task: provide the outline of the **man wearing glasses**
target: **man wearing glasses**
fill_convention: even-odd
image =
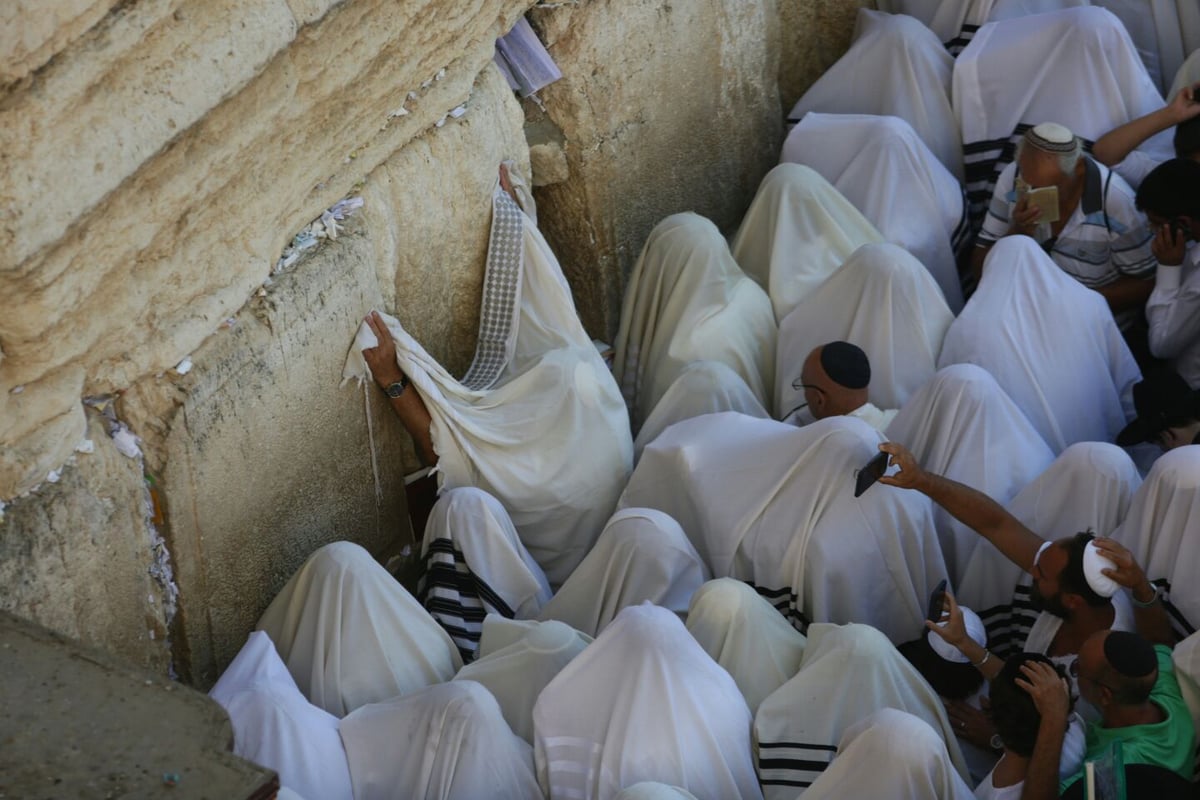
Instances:
[[[898,410],[881,410],[868,401],[868,390],[871,374],[869,359],[862,349],[848,342],[836,341],[816,348],[805,359],[799,379],[792,384],[794,389],[803,391],[805,403],[790,412],[787,416],[806,407],[815,420],[842,415],[856,417],[882,433],[897,414]]]

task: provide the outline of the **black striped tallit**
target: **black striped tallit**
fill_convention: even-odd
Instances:
[[[761,785],[783,786],[807,788],[825,771],[837,753],[837,746],[828,744],[788,742],[759,742],[757,768]]]
[[[470,569],[462,552],[456,548],[450,539],[438,538],[429,542],[423,561],[423,573],[418,585],[418,600],[450,635],[465,662],[473,661],[478,650],[483,621],[487,614],[494,613],[511,619],[516,615],[506,602],[483,580]]]

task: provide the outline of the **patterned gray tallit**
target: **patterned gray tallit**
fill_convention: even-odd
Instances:
[[[523,266],[523,212],[514,200],[498,186],[493,196],[493,215],[484,283],[478,339],[473,362],[460,383],[469,390],[485,390],[493,386],[512,356],[520,297]]]

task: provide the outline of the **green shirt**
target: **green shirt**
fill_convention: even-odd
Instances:
[[[1158,662],[1158,676],[1149,698],[1164,711],[1166,716],[1162,722],[1109,729],[1093,722],[1087,725],[1085,761],[1093,761],[1102,756],[1114,741],[1121,741],[1124,764],[1145,764],[1163,767],[1171,770],[1188,780],[1192,780],[1196,741],[1195,733],[1190,713],[1182,697],[1171,656],[1171,648],[1156,644],[1155,649]],[[1060,788],[1064,790],[1085,774],[1082,770],[1063,783]]]

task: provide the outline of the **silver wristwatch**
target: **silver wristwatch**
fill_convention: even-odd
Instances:
[[[393,399],[401,397],[410,384],[409,377],[402,375],[401,380],[388,385],[384,390],[388,397]]]

